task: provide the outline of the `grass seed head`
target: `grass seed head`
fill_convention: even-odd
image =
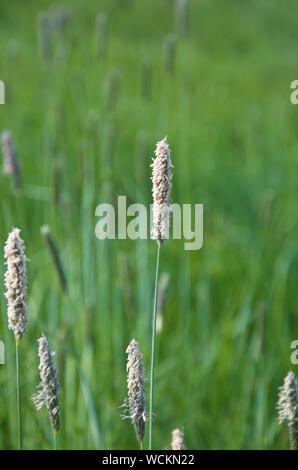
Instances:
[[[154,239],[161,243],[169,238],[170,213],[171,201],[171,181],[172,175],[171,171],[172,165],[170,157],[170,149],[167,143],[167,139],[165,138],[157,143],[155,154],[156,158],[153,159],[152,168],[152,180],[153,186],[152,190],[153,198],[153,218],[152,239]]]
[[[282,387],[280,387],[279,398],[277,406],[278,412],[278,418],[279,424],[285,421],[288,425],[289,429],[290,441],[292,450],[298,450],[298,391],[297,382],[294,373],[290,370],[284,380],[284,383]]]
[[[8,313],[8,327],[14,331],[17,344],[20,342],[26,330],[26,325],[28,321],[26,298],[27,298],[27,288],[26,265],[27,259],[24,252],[25,247],[23,241],[20,237],[20,229],[14,228],[9,235],[6,242],[4,252],[4,256],[6,260],[7,269],[5,275],[5,285],[7,290],[5,294],[8,304],[7,315]]]
[[[37,410],[39,410],[44,406],[46,406],[50,414],[50,419],[54,432],[58,431],[60,426],[59,409],[59,403],[58,390],[59,386],[57,378],[57,373],[53,361],[54,352],[52,353],[46,337],[43,335],[38,341],[39,343],[38,354],[40,361],[39,367],[41,382],[39,386],[40,390],[32,398]]]
[[[128,355],[127,364],[127,373],[128,371],[127,379],[128,397],[124,405],[128,410],[128,416],[123,416],[126,418],[130,418],[134,427],[137,438],[142,447],[142,445],[145,433],[145,422],[146,418],[145,411],[145,393],[146,391],[145,386],[144,367],[141,354],[139,348],[139,343],[133,338],[126,350]]]
[[[178,428],[172,431],[172,439],[171,446],[172,450],[186,450],[186,447],[184,441],[184,434],[182,430]]]

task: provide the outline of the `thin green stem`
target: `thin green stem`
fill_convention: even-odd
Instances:
[[[18,433],[18,448],[20,451],[22,447],[21,434],[21,422],[20,401],[20,387],[19,366],[19,361],[18,348],[19,346],[17,341],[16,344],[16,382],[17,402],[17,413]]]
[[[153,412],[154,378],[155,351],[156,333],[156,324],[157,302],[158,276],[159,270],[160,245],[160,243],[158,243],[157,257],[156,264],[155,286],[154,293],[154,306],[153,311],[152,334],[152,340],[151,361],[150,384],[150,401],[149,424],[149,450],[152,450],[152,430]]]
[[[54,450],[57,450],[57,446],[56,433],[57,435],[56,431],[53,431],[54,437]]]

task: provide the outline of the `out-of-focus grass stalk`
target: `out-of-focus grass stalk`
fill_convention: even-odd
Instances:
[[[67,282],[63,267],[60,258],[58,250],[55,242],[50,232],[50,230],[49,226],[45,225],[41,227],[41,232],[44,237],[52,257],[55,266],[57,271],[61,287],[62,290],[64,294],[67,294]]]
[[[146,162],[148,146],[148,140],[146,132],[140,129],[136,136],[136,145],[135,143],[136,151],[136,166],[135,164],[136,172],[136,180],[138,184],[136,187],[136,198],[145,197],[144,190],[146,187]]]
[[[176,6],[175,4],[176,14],[177,26],[180,34],[183,36],[187,36],[189,31],[189,27],[188,8],[188,0],[176,0]]]
[[[97,50],[98,56],[99,58],[103,58],[106,54],[107,50],[108,38],[108,17],[105,13],[101,13],[97,16],[96,20],[97,34]]]
[[[120,74],[118,69],[116,68],[112,68],[107,74],[104,82],[105,94],[106,94],[107,108],[109,112],[113,111],[116,107],[117,105],[120,87]]]
[[[97,416],[97,414],[93,398],[91,392],[88,380],[84,371],[82,367],[79,367],[79,371],[81,384],[83,393],[84,400],[88,411],[91,431],[96,448],[100,450],[104,449],[104,446],[101,432]]]
[[[3,168],[2,170],[3,174],[10,174],[12,177],[16,194],[20,195],[22,188],[21,175],[20,166],[14,142],[11,133],[8,131],[3,131],[1,135],[1,141],[3,157]]]
[[[132,289],[132,284],[131,267],[128,258],[124,252],[119,253],[119,266],[121,275],[123,295],[124,301],[124,307],[127,313],[131,316],[135,311],[135,304],[134,297]]]
[[[163,319],[163,310],[165,306],[167,300],[169,281],[169,274],[165,272],[160,276],[160,279],[158,285],[158,292],[157,313],[157,319],[156,330],[158,334],[162,331]]]
[[[61,161],[59,160],[55,160],[53,164],[53,199],[55,206],[58,206],[60,200],[61,192]]]
[[[48,13],[44,11],[40,12],[39,12],[37,20],[38,24],[38,38],[40,54],[43,60],[48,60],[50,55],[51,42],[50,19]]]
[[[177,36],[175,33],[171,33],[167,35],[167,36],[164,43],[164,61],[165,69],[167,73],[172,75],[174,73],[176,56],[177,44]]]
[[[143,99],[149,101],[151,96],[152,78],[152,64],[149,58],[147,56],[143,61],[142,65],[141,76],[141,94]]]

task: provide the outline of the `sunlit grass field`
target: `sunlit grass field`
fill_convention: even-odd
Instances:
[[[0,106],[0,130],[11,130],[22,169],[23,191],[16,195],[9,175],[0,175],[0,251],[12,227],[20,227],[28,258],[28,329],[20,345],[22,427],[24,449],[51,449],[53,445],[47,410],[37,412],[31,399],[39,382],[37,340],[44,332],[54,350],[60,385],[61,425],[57,441],[59,449],[133,449],[138,447],[131,423],[122,420],[120,407],[126,396],[126,348],[133,336],[139,341],[149,379],[151,332],[156,244],[153,240],[97,240],[95,208],[102,202],[117,202],[117,195],[127,195],[127,203],[151,204],[151,164],[156,142],[167,135],[174,167],[172,198],[174,203],[204,203],[204,245],[200,251],[185,251],[183,240],[169,240],[161,249],[160,271],[169,273],[170,279],[167,301],[163,310],[163,330],[158,334],[155,390],[154,449],[169,449],[172,429],[183,426],[187,449],[285,449],[289,447],[287,428],[277,424],[275,408],[280,385],[289,369],[298,370],[290,361],[290,343],[298,337],[297,314],[298,245],[297,238],[298,108],[290,103],[290,83],[297,78],[297,39],[296,2],[217,0],[189,0],[189,26],[186,36],[180,33],[172,0],[75,0],[67,4],[63,2],[13,0],[0,3],[0,78],[6,85],[6,104]],[[5,342],[6,364],[0,366],[0,449],[16,449],[17,418],[15,383],[15,341],[7,325],[5,290],[1,280],[0,340]],[[52,36],[48,58],[43,57],[37,25],[38,14],[55,6],[69,6],[70,14],[65,30]],[[57,274],[40,229],[47,223],[58,246],[67,278],[68,294],[62,294]],[[104,11],[109,19],[106,56],[98,57],[96,43],[96,15]],[[177,53],[172,74],[165,68],[165,39],[173,31],[177,36]],[[108,90],[113,76],[117,78],[113,96]],[[4,258],[0,274],[4,278]]]

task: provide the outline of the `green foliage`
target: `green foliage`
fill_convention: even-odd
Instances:
[[[61,386],[61,429],[58,436],[58,449],[93,449],[103,444],[106,449],[137,448],[133,427],[119,417],[126,392],[125,349],[135,335],[144,354],[145,372],[149,378],[152,303],[156,248],[156,242],[123,240],[100,241],[95,238],[95,206],[126,194],[129,202],[151,202],[150,165],[156,141],[167,135],[174,167],[173,203],[204,203],[204,247],[198,252],[184,251],[181,241],[169,241],[163,245],[160,270],[170,272],[169,298],[165,308],[163,329],[157,338],[154,440],[160,448],[169,448],[172,429],[183,426],[188,449],[288,448],[287,428],[278,428],[275,406],[277,390],[290,366],[290,342],[297,338],[297,283],[298,265],[297,232],[298,108],[290,104],[290,81],[297,79],[296,2],[251,0],[247,2],[217,0],[210,2],[190,0],[189,32],[179,37],[172,0],[70,1],[70,15],[65,30],[52,36],[49,58],[42,58],[38,44],[37,13],[53,6],[53,1],[19,1],[1,3],[0,28],[0,78],[6,85],[6,104],[0,106],[0,130],[9,129],[14,138],[22,168],[23,194],[16,197],[9,176],[0,175],[0,243],[2,248],[12,226],[21,228],[28,258],[29,324],[20,346],[21,399],[24,449],[52,448],[52,436],[46,409],[37,413],[31,399],[38,381],[37,340],[44,332],[56,353],[55,360]],[[7,330],[6,301],[1,295],[0,338],[6,345],[6,365],[0,365],[0,448],[16,448],[15,350],[13,334]],[[62,294],[55,269],[39,229],[47,223],[59,248],[68,283],[68,295]],[[97,55],[96,16],[102,11],[108,15],[108,44],[104,58]],[[176,63],[172,75],[165,71],[164,41],[171,32],[177,33]],[[119,266],[122,252],[128,256],[131,276],[132,307],[127,309],[125,294],[127,283]],[[141,84],[143,59],[151,60],[151,98],[143,100]],[[117,97],[109,107],[106,81],[112,71],[117,71]],[[145,153],[138,154],[139,135],[146,135]],[[5,268],[1,262],[0,273],[2,280]],[[146,166],[142,172],[141,156]]]

